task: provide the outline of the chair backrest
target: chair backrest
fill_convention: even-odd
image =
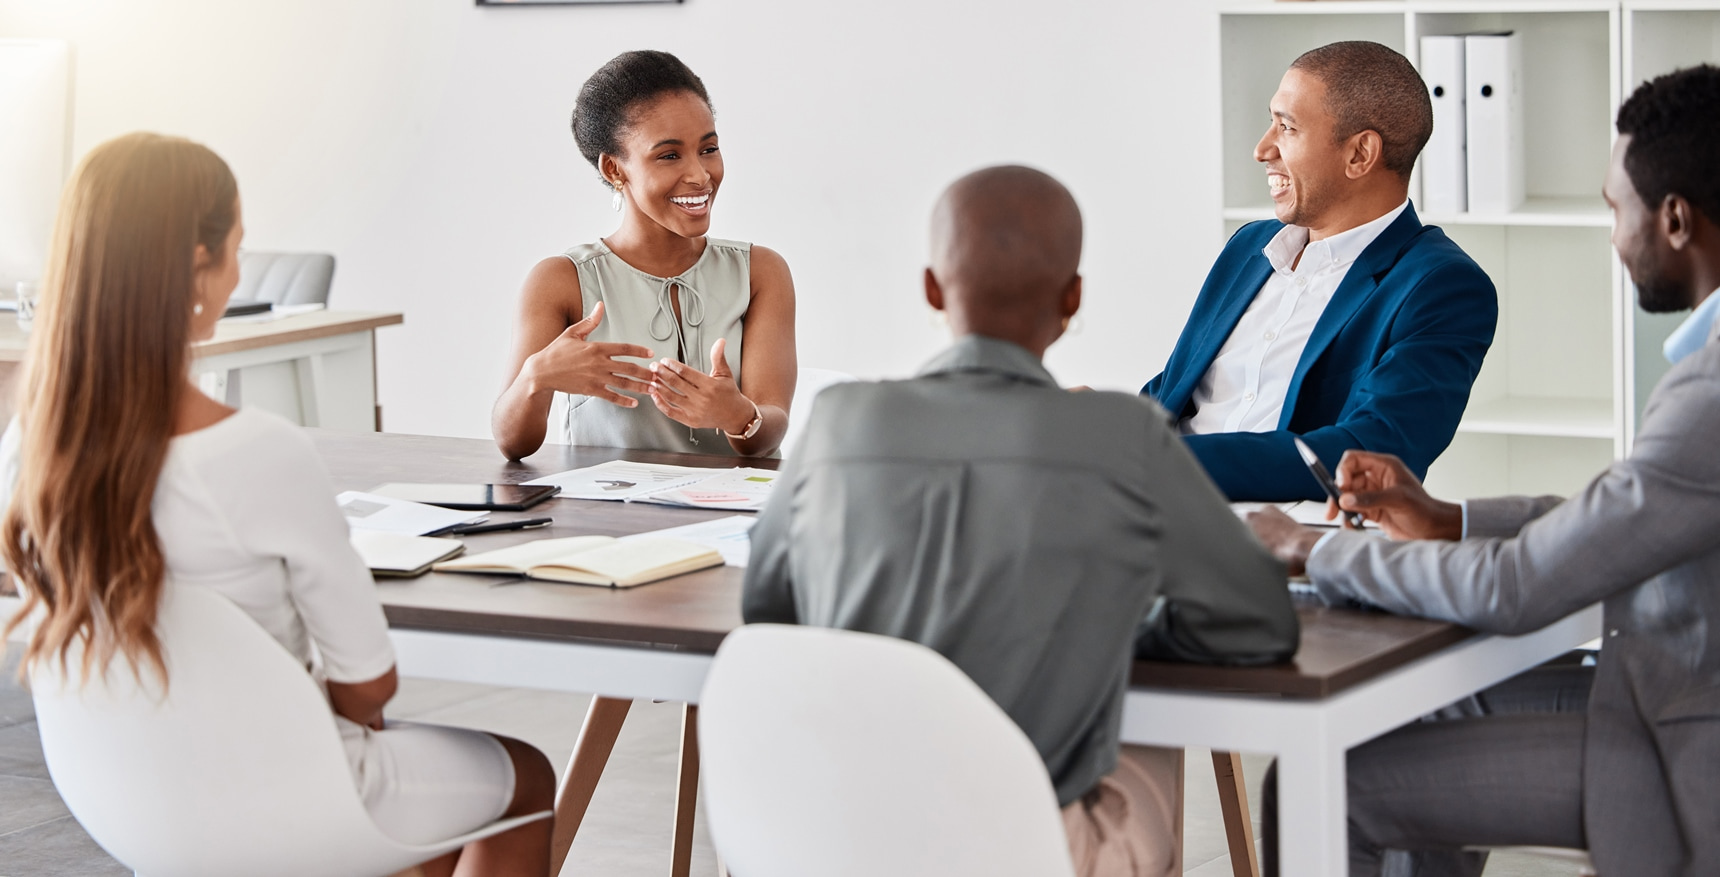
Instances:
[[[45,759],[53,780],[71,812],[98,843],[137,873],[189,877],[228,875],[385,875],[430,856],[409,856],[379,832],[362,805],[330,708],[306,670],[244,612],[213,590],[168,583],[156,623],[169,671],[165,693],[156,672],[146,669],[140,685],[124,658],[80,684],[76,652],[63,678],[57,662],[39,662],[29,675]]]
[[[843,372],[814,368],[799,368],[796,389],[791,402],[788,425],[781,447],[781,457],[788,458],[797,447],[811,413],[813,400],[821,391],[835,384],[856,381],[854,376]]]
[[[1056,797],[1038,752],[1011,719],[958,668],[936,652],[914,643],[870,634],[784,625],[750,625],[728,636],[716,656],[701,697],[699,731],[706,810],[714,844],[731,871],[746,877],[980,875],[995,877],[1057,877],[1073,873]]]
[[[329,297],[335,263],[334,255],[319,253],[286,253],[243,251],[240,255],[240,281],[233,294],[234,299],[267,301],[277,305],[326,304]]]

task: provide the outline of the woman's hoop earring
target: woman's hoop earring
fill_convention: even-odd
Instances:
[[[612,198],[612,209],[617,212],[621,211],[623,207],[624,199],[622,191],[619,186],[616,186]]]

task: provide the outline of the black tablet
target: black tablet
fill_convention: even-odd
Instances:
[[[523,511],[544,501],[559,493],[561,487],[554,485],[483,484],[388,483],[374,488],[368,492],[383,496],[453,509],[472,510]]]

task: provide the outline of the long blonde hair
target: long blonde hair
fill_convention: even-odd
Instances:
[[[0,521],[0,554],[24,593],[23,609],[5,627],[7,634],[39,609],[40,619],[27,644],[21,668],[56,657],[65,671],[70,647],[82,645],[82,678],[122,653],[137,674],[145,661],[165,677],[166,667],[154,628],[166,564],[152,519],[151,503],[174,430],[177,404],[187,385],[195,288],[194,253],[199,243],[219,262],[237,214],[237,185],[225,161],[204,146],[179,138],[136,132],[99,145],[82,160],[63,191],[38,308],[19,385],[20,471],[10,504]]]

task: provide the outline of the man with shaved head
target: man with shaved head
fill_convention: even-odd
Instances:
[[[956,343],[909,380],[838,385],[818,395],[802,442],[755,526],[742,604],[746,621],[811,624],[902,637],[934,648],[960,667],[1014,719],[1039,750],[1054,784],[1078,874],[1157,877],[1182,873],[1176,838],[1180,752],[1132,747],[1119,753],[1120,711],[1133,656],[1244,664],[1277,661],[1292,655],[1299,635],[1282,568],[1255,543],[1150,399],[1119,393],[1063,392],[1040,361],[1081,305],[1081,214],[1070,192],[1042,171],[996,166],[962,177],[941,196],[934,213],[925,300],[946,315]]]

